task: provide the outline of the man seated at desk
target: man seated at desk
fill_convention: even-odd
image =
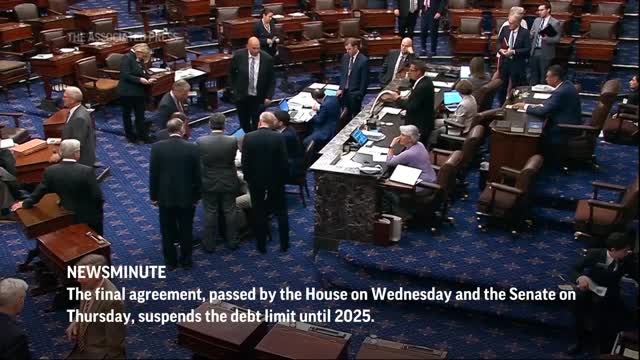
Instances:
[[[298,177],[301,173],[301,169],[303,160],[303,150],[300,141],[296,132],[293,128],[289,126],[290,120],[290,116],[288,112],[284,111],[275,111],[274,114],[277,120],[275,126],[275,130],[279,132],[284,136],[287,149],[289,172],[289,178]]]
[[[407,37],[402,40],[401,45],[399,50],[397,49],[390,50],[383,63],[381,72],[379,78],[381,85],[384,86],[391,82],[399,72],[410,66],[415,57],[414,51],[412,45],[412,38]]]
[[[104,200],[102,192],[97,182],[93,168],[79,163],[81,148],[80,142],[75,139],[67,139],[62,141],[60,148],[61,162],[47,168],[44,173],[44,179],[26,200],[16,203],[12,208],[13,212],[21,208],[31,208],[37,204],[46,193],[56,193],[60,198],[60,205],[64,208],[75,213],[75,222],[86,224],[99,234],[103,235],[103,206]]]
[[[526,110],[527,114],[533,115],[547,120],[543,135],[544,149],[550,156],[544,156],[548,159],[557,159],[559,154],[565,153],[568,141],[571,135],[570,131],[565,130],[558,127],[559,124],[571,124],[578,125],[582,123],[581,108],[581,103],[579,94],[574,85],[569,81],[564,79],[565,74],[563,68],[559,65],[551,65],[547,71],[546,76],[546,80],[547,84],[555,88],[548,99],[545,100],[542,105],[519,103],[514,104],[514,108]]]
[[[185,80],[178,80],[173,85],[171,91],[165,94],[159,102],[157,111],[155,117],[155,122],[161,129],[165,129],[167,123],[170,119],[172,114],[179,112],[184,114],[185,113],[183,105],[187,100],[190,89],[190,84]]]
[[[306,150],[312,140],[315,142],[315,149],[320,149],[331,140],[331,138],[335,135],[337,123],[340,117],[340,105],[336,96],[325,96],[323,89],[314,89],[312,92],[312,96],[319,106],[318,111],[310,123],[312,127],[312,133],[303,140],[303,148]]]
[[[96,134],[91,115],[81,103],[83,99],[83,95],[80,89],[76,87],[70,86],[65,89],[63,96],[63,103],[65,108],[69,110],[62,134],[62,139],[75,139],[79,141],[81,150],[78,163],[88,166],[93,167],[96,161],[96,156],[95,152],[96,146]],[[54,153],[49,162],[59,162],[61,158],[60,154]]]

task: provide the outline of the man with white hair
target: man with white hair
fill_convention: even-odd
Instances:
[[[62,139],[75,139],[79,141],[81,145],[81,151],[78,163],[88,166],[93,167],[96,161],[96,155],[95,151],[96,145],[96,135],[91,116],[87,109],[82,105],[83,95],[80,89],[76,87],[70,86],[65,89],[63,96],[63,102],[64,106],[68,111],[68,113],[62,135]],[[59,154],[54,154],[50,162],[57,162],[61,159]]]
[[[22,311],[28,287],[27,283],[21,279],[11,278],[0,279],[0,329],[2,329],[2,336],[0,336],[0,357],[3,359],[13,359],[18,360],[27,359],[31,359],[29,348],[29,339],[17,325],[15,319]]]
[[[526,84],[526,78],[527,62],[530,52],[530,38],[529,31],[521,26],[522,16],[514,14],[509,16],[509,25],[501,30],[498,36],[497,43],[499,50],[499,77],[504,82],[498,94],[499,104],[504,104],[509,87],[516,87]]]
[[[15,204],[12,208],[13,212],[20,208],[31,208],[40,201],[43,196],[48,193],[56,193],[60,198],[60,206],[75,213],[75,222],[86,224],[99,234],[103,234],[103,205],[104,201],[102,192],[97,182],[93,168],[79,163],[81,148],[80,141],[73,139],[62,140],[60,147],[61,162],[45,169],[43,182],[39,184],[31,195],[23,201]]]
[[[164,95],[160,101],[158,107],[154,120],[155,123],[162,129],[166,128],[168,121],[172,118],[172,114],[177,112],[185,114],[184,105],[188,97],[190,89],[190,84],[185,80],[182,79],[175,82],[172,87],[172,90]]]

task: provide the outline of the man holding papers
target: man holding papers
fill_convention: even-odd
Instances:
[[[508,21],[509,25],[501,29],[497,42],[497,47],[499,50],[499,77],[503,80],[503,84],[498,94],[498,98],[499,104],[503,104],[511,81],[511,89],[526,83],[526,76],[527,62],[530,52],[530,41],[529,31],[521,26],[522,16],[514,14],[509,16]]]
[[[551,61],[555,58],[555,46],[560,41],[560,22],[551,16],[551,7],[550,3],[546,2],[538,6],[537,12],[538,16],[535,20],[531,29],[531,46],[530,69],[531,73],[530,81],[530,85],[540,84],[544,82],[544,75]]]

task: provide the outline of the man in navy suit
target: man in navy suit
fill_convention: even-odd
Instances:
[[[279,132],[284,136],[288,157],[289,177],[291,178],[299,176],[301,174],[303,158],[303,152],[301,143],[296,130],[289,126],[290,120],[290,116],[288,112],[284,111],[275,111],[274,114],[277,120],[275,126],[275,130]]]
[[[422,49],[421,55],[427,55],[426,50],[426,40],[430,34],[431,40],[431,56],[435,55],[437,50],[439,21],[444,12],[447,1],[445,0],[421,0],[421,33],[420,37]]]
[[[571,135],[568,131],[558,128],[558,124],[573,124],[577,125],[582,123],[581,112],[581,103],[579,94],[575,87],[570,81],[564,80],[564,71],[560,65],[553,65],[548,68],[545,79],[547,83],[555,88],[550,97],[544,101],[543,105],[533,105],[521,103],[514,104],[514,107],[518,109],[525,109],[527,113],[547,120],[544,132],[544,150],[554,156],[547,156],[548,159],[557,159],[557,154],[561,154],[566,148],[568,140]]]
[[[357,115],[361,110],[363,98],[366,93],[369,81],[368,58],[359,51],[361,44],[360,40],[355,38],[348,38],[345,42],[345,46],[346,54],[343,55],[341,62],[342,70],[340,86],[336,96],[341,97],[342,105],[347,108],[352,117]]]
[[[336,125],[340,115],[340,108],[338,100],[335,96],[325,96],[324,91],[319,89],[317,89],[312,92],[312,96],[317,103],[320,104],[318,112],[312,121],[313,132],[304,139],[302,148],[307,149],[311,141],[315,141],[315,148],[319,149],[331,140],[336,130]]]
[[[521,15],[514,14],[509,16],[508,21],[509,25],[502,28],[499,34],[497,42],[497,46],[499,50],[500,61],[499,68],[499,75],[503,82],[502,88],[500,90],[498,96],[499,103],[503,104],[506,98],[510,80],[512,88],[526,84],[526,78],[527,62],[530,52],[530,35],[528,30],[520,26],[522,18]]]

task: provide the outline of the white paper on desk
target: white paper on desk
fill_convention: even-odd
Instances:
[[[411,91],[412,90],[404,90],[400,92],[400,96],[403,97],[408,97],[410,95]]]
[[[380,111],[381,114],[389,114],[396,115],[400,114],[400,113],[402,109],[385,106]]]
[[[42,60],[45,60],[53,58],[53,54],[38,54],[34,56],[30,59]]]
[[[323,89],[325,86],[325,84],[319,83],[314,83],[308,87],[311,89]]]
[[[184,69],[176,71],[175,74],[174,80],[176,81],[181,80],[186,80],[200,76],[206,73],[204,72],[196,69],[190,68],[192,69]]]
[[[383,154],[386,156],[388,152],[388,148],[387,147],[383,147],[377,146],[373,145],[375,146],[371,146],[372,152],[374,154]]]
[[[629,348],[625,348],[622,355],[627,358],[635,359],[639,359],[639,352],[635,350]]]
[[[13,139],[9,138],[8,139],[4,139],[0,140],[0,149],[6,149],[15,146]]]
[[[453,87],[454,83],[452,82],[434,81],[433,82],[434,87],[446,88],[450,88]]]
[[[300,12],[296,12],[288,14],[290,16],[296,17],[305,16],[305,14]]]
[[[274,19],[280,19],[284,18],[284,15],[278,14],[276,14],[272,16]]]
[[[397,165],[389,180],[392,181],[408,185],[413,186],[417,183],[420,175],[421,175],[422,171],[421,169],[414,168],[407,166],[401,165]]]
[[[296,95],[288,100],[288,104],[290,108],[295,108],[300,109],[298,108],[306,107],[311,108],[315,103],[315,101],[309,92],[301,92]]]
[[[436,87],[435,89],[434,87],[434,93],[437,93],[441,91],[441,89]]]
[[[302,110],[298,110],[297,114],[291,120],[291,122],[296,123],[303,123],[307,122],[311,120],[315,114],[315,111],[314,111],[310,109],[300,109]]]
[[[101,42],[97,41],[99,42],[93,42],[88,44],[88,45],[95,46],[102,46],[106,44],[107,43]]]
[[[325,87],[326,90],[335,90],[335,91],[339,90],[339,85],[329,84],[328,83]]]
[[[372,158],[373,156],[373,162],[380,163],[385,163],[387,159],[387,155],[386,153],[382,154],[378,153],[373,153]]]
[[[592,280],[590,278],[586,277],[588,284],[589,289],[597,295],[601,297],[605,297],[607,290],[607,288],[599,285]]]
[[[426,72],[427,77],[431,78],[435,78],[436,77],[440,74],[436,72]]]
[[[531,90],[535,92],[552,92],[555,88],[549,85],[541,84],[539,84],[532,87]]]
[[[154,73],[158,73],[167,71],[167,69],[161,68],[149,68],[148,71]]]
[[[537,99],[545,100],[551,97],[551,94],[549,93],[534,93],[533,99]]]

